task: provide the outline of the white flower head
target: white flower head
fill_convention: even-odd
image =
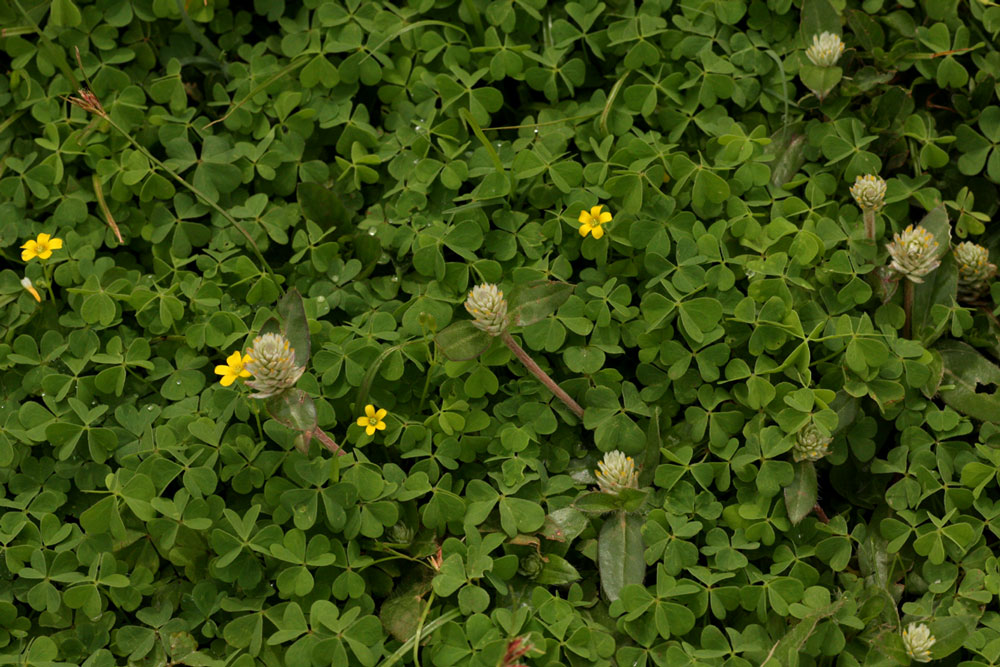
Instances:
[[[932,658],[931,653],[931,649],[936,641],[930,630],[926,624],[910,623],[907,628],[902,631],[902,638],[907,653],[910,658],[918,662],[930,662]]]
[[[599,470],[595,471],[599,487],[602,492],[616,494],[623,488],[638,488],[638,474],[633,459],[627,456],[620,451],[616,450],[605,454],[602,461],[598,463]]]
[[[306,367],[296,365],[295,352],[285,335],[274,333],[267,333],[255,338],[251,346],[247,351],[250,360],[245,363],[245,368],[254,375],[253,381],[247,381],[246,385],[257,391],[249,397],[261,399],[280,394],[293,386],[304,373]]]
[[[506,330],[508,324],[507,313],[507,303],[497,285],[489,283],[485,283],[475,287],[471,290],[465,303],[465,308],[474,317],[473,325],[492,336],[498,336]]]
[[[829,446],[832,442],[832,438],[824,435],[814,423],[810,422],[797,433],[796,440],[792,452],[794,461],[816,461],[821,459],[829,453]]]
[[[857,177],[855,182],[850,191],[856,202],[861,209],[877,210],[883,206],[886,190],[886,182],[879,175],[867,174],[866,175]]]
[[[914,227],[911,223],[901,234],[895,234],[893,241],[886,245],[891,258],[890,268],[916,283],[924,282],[922,277],[934,270],[941,263],[937,256],[938,243],[930,232],[921,226]]]
[[[844,45],[841,39],[838,35],[828,32],[824,32],[813,36],[812,44],[806,51],[806,55],[813,64],[819,67],[829,67],[834,66],[844,51]]]
[[[984,247],[968,241],[961,243],[954,248],[954,255],[959,270],[958,285],[959,296],[964,299],[971,300],[978,298],[987,290],[989,281],[997,274],[997,266],[989,262],[989,251]]]

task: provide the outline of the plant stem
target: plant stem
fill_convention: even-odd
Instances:
[[[828,524],[830,520],[821,506],[817,502],[814,506],[812,511],[816,514],[818,519],[824,524]]]
[[[423,626],[427,615],[435,598],[435,594],[433,590],[431,590],[427,603],[421,615],[414,635],[413,652],[414,663],[416,667],[420,667],[419,652],[420,644]]]
[[[566,405],[575,414],[582,419],[584,415],[584,409],[575,401],[560,387],[556,384],[554,380],[539,367],[534,361],[517,343],[507,331],[500,335],[501,339],[530,372]]]
[[[311,434],[332,452],[339,456],[343,456],[347,453],[329,437],[323,430],[318,427]]]
[[[106,121],[148,159],[190,191],[197,197],[217,212],[246,238],[259,261],[269,275],[274,279],[274,273],[250,234],[224,209],[216,202],[187,181],[157,158],[147,149],[136,141],[132,136],[114,122],[107,113],[101,117]]]
[[[911,280],[905,279],[903,301],[905,319],[903,336],[910,339],[912,328],[912,312],[914,297],[914,284]]]
[[[875,213],[874,209],[868,208],[863,208],[863,216],[866,238],[875,243],[876,228],[875,223]]]

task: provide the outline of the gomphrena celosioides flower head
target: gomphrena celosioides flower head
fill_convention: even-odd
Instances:
[[[603,460],[598,463],[599,468],[595,473],[601,492],[617,494],[621,489],[630,488],[638,488],[638,474],[633,459],[616,450],[605,454]]]
[[[503,292],[494,284],[485,283],[475,287],[471,290],[465,303],[465,308],[474,318],[473,325],[492,336],[498,336],[506,330],[508,322],[507,313],[507,303],[503,296]]]
[[[844,51],[844,44],[839,36],[829,32],[825,32],[813,36],[812,44],[806,51],[806,55],[813,64],[819,67],[830,67],[835,65]]]
[[[253,380],[245,382],[248,386],[256,391],[250,397],[261,399],[277,395],[293,387],[305,371],[305,367],[296,365],[295,351],[283,334],[269,333],[255,338],[247,353],[251,359],[244,365],[254,376]]]
[[[854,184],[850,189],[851,194],[860,208],[870,210],[877,210],[881,208],[884,202],[887,187],[886,183],[881,177],[872,174],[868,174],[863,176],[858,176]]]
[[[821,459],[829,453],[829,448],[832,438],[823,435],[815,424],[809,423],[798,432],[792,452],[794,461],[816,461]]]
[[[921,226],[909,225],[902,233],[894,234],[894,240],[886,245],[891,258],[890,268],[903,276],[916,283],[924,282],[922,278],[939,266],[940,262],[937,256],[938,243],[930,232]]]
[[[958,296],[964,300],[974,300],[980,297],[988,290],[990,281],[994,278],[997,271],[997,266],[989,262],[989,253],[986,247],[967,241],[957,245],[954,250],[954,255],[958,268]]]
[[[930,630],[926,624],[910,623],[907,628],[903,630],[902,635],[903,642],[907,653],[910,658],[918,662],[930,662],[932,658],[931,653],[931,648],[936,642],[936,638],[932,635]]]

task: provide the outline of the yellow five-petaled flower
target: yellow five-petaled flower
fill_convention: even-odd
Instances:
[[[582,224],[579,230],[581,236],[586,237],[588,233],[592,234],[595,239],[601,239],[604,233],[603,224],[612,221],[612,214],[606,211],[602,212],[603,205],[597,205],[588,210],[582,210],[577,221]]]
[[[43,260],[47,260],[52,255],[52,251],[60,249],[64,246],[62,239],[52,237],[48,234],[42,233],[34,240],[29,240],[22,245],[22,261],[29,261],[34,258],[38,257]]]
[[[226,365],[217,365],[214,370],[215,373],[221,375],[220,384],[227,387],[231,385],[239,378],[247,378],[252,376],[251,372],[245,369],[245,365],[251,361],[250,355],[244,355],[239,351],[234,351],[226,360]]]
[[[384,419],[387,414],[387,409],[375,409],[374,405],[368,404],[365,408],[365,415],[358,418],[357,425],[365,428],[366,434],[371,437],[378,430],[385,430],[386,426]]]

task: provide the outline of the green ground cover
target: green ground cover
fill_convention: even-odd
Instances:
[[[1000,5],[990,0],[346,0],[10,0],[0,5],[0,665],[453,666],[905,665],[915,661],[981,667],[1000,665],[1000,380],[996,272],[1000,129]]]

